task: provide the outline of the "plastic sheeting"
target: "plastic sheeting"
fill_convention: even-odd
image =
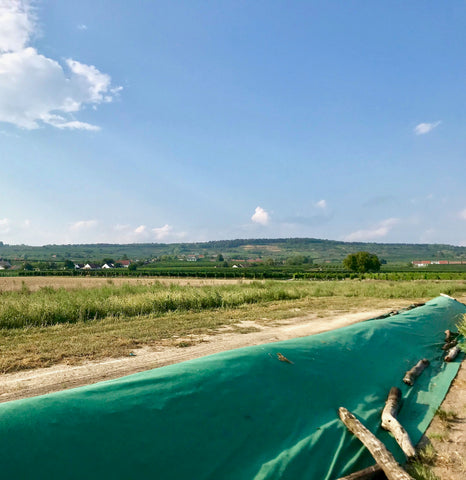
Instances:
[[[380,429],[380,415],[390,388],[395,385],[401,388],[404,400],[398,417],[415,443],[420,439],[445,395],[459,367],[460,359],[450,364],[442,363],[444,329],[453,329],[466,311],[466,306],[450,298],[438,297],[421,307],[384,319],[375,319],[321,334],[293,340],[234,350],[85,387],[0,405],[0,469],[2,478],[29,479],[140,479],[144,478],[209,480],[322,479],[330,480],[373,464],[373,460],[360,442],[349,433],[338,418],[337,407],[344,406],[358,416],[372,432],[385,442],[398,460],[403,461],[403,454],[389,434]],[[412,388],[401,383],[404,373],[422,358],[428,358],[431,363]],[[294,363],[278,360],[278,352]]]

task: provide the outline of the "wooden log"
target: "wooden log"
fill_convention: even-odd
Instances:
[[[408,385],[412,386],[417,378],[424,370],[430,363],[428,359],[422,359],[412,368],[408,371],[406,373],[403,379],[403,382]]]
[[[454,360],[459,353],[460,351],[460,347],[458,346],[453,346],[448,352],[444,359],[446,362],[450,362]]]
[[[377,464],[372,466],[365,468],[367,469],[360,470],[344,477],[341,477],[337,480],[369,480],[373,479],[374,475],[378,474],[378,473],[382,472],[382,468]]]
[[[456,339],[454,340],[449,341],[442,346],[442,350],[446,350],[445,351],[449,350],[458,344]]]
[[[350,432],[352,432],[364,445],[369,451],[374,458],[376,462],[383,470],[388,480],[414,480],[396,461],[392,455],[380,440],[379,440],[350,412],[345,407],[339,407],[339,416]]]
[[[384,429],[391,432],[400,447],[408,459],[412,458],[417,454],[414,447],[407,432],[399,422],[397,418],[397,414],[400,406],[401,393],[400,389],[396,387],[392,387],[390,391],[384,408],[381,416],[382,420],[381,425]]]

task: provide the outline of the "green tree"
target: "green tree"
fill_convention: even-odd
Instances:
[[[312,263],[312,259],[310,259],[310,257],[302,255],[294,255],[292,256],[287,258],[286,260],[286,264],[291,265],[299,265]]]
[[[222,254],[218,254],[217,257],[217,262],[223,262],[224,260],[224,258]]]
[[[361,251],[354,253],[350,254],[343,260],[343,264],[345,268],[352,271],[361,273],[370,272],[375,272],[380,270],[381,264],[377,256],[368,252]]]
[[[75,263],[70,260],[65,260],[64,264],[64,268],[67,269],[74,269],[75,267]]]

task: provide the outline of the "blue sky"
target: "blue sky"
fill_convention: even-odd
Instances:
[[[0,0],[0,240],[12,244],[170,242],[241,238],[308,237],[358,241],[466,244],[466,101],[466,3],[462,1],[262,1],[40,0],[32,1]]]

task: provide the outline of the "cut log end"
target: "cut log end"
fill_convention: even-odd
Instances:
[[[448,352],[444,359],[446,363],[447,362],[451,362],[456,358],[460,351],[460,347],[458,346],[453,346]]]
[[[458,332],[451,332],[451,331],[447,329],[444,333],[445,333],[445,342],[448,342],[453,340],[460,335],[459,334]]]
[[[404,383],[410,386],[414,385],[415,380],[421,375],[421,374],[430,364],[429,360],[425,359],[422,359],[412,368],[408,371],[406,373],[403,379]]]

